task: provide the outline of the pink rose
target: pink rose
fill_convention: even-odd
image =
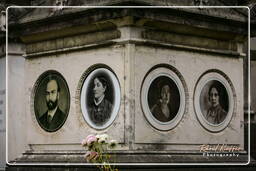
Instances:
[[[87,162],[90,162],[92,160],[96,160],[99,156],[99,154],[97,152],[93,151],[92,152],[88,151],[85,155],[85,160],[86,158]]]
[[[97,140],[96,136],[92,135],[88,135],[85,139],[83,139],[81,143],[82,145],[82,146],[86,147],[87,146],[91,146],[93,143],[97,141]]]
[[[90,136],[86,138],[86,143],[89,147],[90,146],[95,142],[97,141],[97,138],[94,136]]]
[[[99,157],[98,152],[92,151],[90,156],[90,160],[95,160]]]
[[[86,157],[84,158],[88,161],[86,162],[91,162],[89,161],[90,153],[92,152],[88,151],[87,152],[84,157]]]

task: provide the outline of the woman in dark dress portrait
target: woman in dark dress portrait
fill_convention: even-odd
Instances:
[[[208,108],[206,117],[207,121],[208,121],[213,124],[218,124],[224,121],[225,117],[226,117],[227,113],[222,107],[220,104],[220,100],[221,96],[220,97],[221,87],[216,84],[214,84],[210,86],[208,93],[210,105],[209,110]]]
[[[163,85],[161,89],[160,96],[160,98],[157,103],[153,105],[153,106],[150,110],[154,117],[158,120],[162,122],[167,122],[174,118],[173,113],[170,104],[170,99],[171,95],[170,93],[170,89],[169,85]]]
[[[93,93],[94,97],[89,107],[89,114],[92,121],[94,123],[97,125],[103,125],[110,117],[110,116],[112,109],[112,103],[105,97],[105,93],[107,89],[108,88],[106,79],[102,76],[98,76],[93,79]]]

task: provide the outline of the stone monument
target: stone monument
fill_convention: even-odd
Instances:
[[[8,25],[9,35],[20,40],[8,46],[8,156],[7,160],[10,165],[21,164],[71,163],[81,164],[86,163],[83,157],[85,152],[81,146],[81,140],[90,134],[98,134],[105,133],[117,140],[120,144],[117,149],[109,152],[118,156],[115,162],[122,163],[247,163],[248,159],[244,148],[245,144],[244,135],[244,74],[243,67],[246,54],[244,45],[248,40],[248,27],[247,8],[161,7],[150,8],[140,7],[78,7],[69,8],[61,6],[53,8],[42,8],[24,9],[27,13]],[[199,1],[186,1],[182,2],[158,1],[149,5],[179,5],[224,5],[219,1]],[[101,0],[98,5],[113,5],[113,1]],[[91,0],[86,3],[77,0],[78,5],[95,5]],[[8,14],[12,14],[21,9],[13,7],[8,9]],[[137,0],[130,4],[149,4],[142,0]],[[131,1],[117,1],[114,5],[124,5]],[[229,152],[230,147],[235,150]]]

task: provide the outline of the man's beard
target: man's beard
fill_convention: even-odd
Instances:
[[[51,110],[55,109],[58,103],[58,99],[57,98],[55,102],[54,102],[50,100],[47,102],[47,106],[49,110]]]

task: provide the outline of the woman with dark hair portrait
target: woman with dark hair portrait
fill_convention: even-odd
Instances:
[[[170,89],[169,85],[166,84],[162,86],[160,94],[160,97],[158,101],[150,110],[154,117],[158,120],[162,122],[167,122],[173,119],[173,113],[170,104],[170,98],[171,96]]]
[[[97,125],[101,125],[105,123],[110,117],[110,116],[112,109],[112,103],[105,97],[105,93],[108,87],[107,84],[107,80],[102,76],[98,76],[93,79],[93,94],[94,98],[92,104],[90,104],[89,109],[90,119],[91,117],[92,122],[96,124]]]
[[[208,99],[210,103],[210,107],[207,111],[207,113],[206,117],[207,121],[208,121],[213,124],[218,124],[224,121],[225,117],[226,117],[227,113],[220,104],[220,98],[223,98],[222,93],[222,88],[219,84],[215,83],[213,83],[210,87],[208,93]]]

